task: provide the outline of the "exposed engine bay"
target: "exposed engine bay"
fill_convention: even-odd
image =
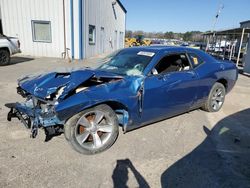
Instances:
[[[17,93],[24,97],[25,101],[22,103],[11,103],[4,105],[10,109],[10,113],[9,111],[7,118],[9,122],[13,118],[18,118],[24,125],[27,129],[31,129],[31,137],[34,138],[37,136],[39,128],[43,128],[47,137],[63,133],[63,127],[65,123],[65,120],[61,120],[57,117],[57,113],[55,107],[61,102],[78,93],[83,92],[97,86],[118,81],[122,79],[122,77],[101,77],[94,74],[89,74],[90,72],[86,69],[87,77],[80,75],[80,71],[77,76],[76,73],[78,72],[73,72],[73,76],[71,73],[50,73],[46,75],[39,75],[35,77],[24,77],[18,81]],[[37,80],[35,84],[32,83],[34,79]],[[75,78],[79,75],[78,79]],[[49,81],[53,79],[53,82]],[[57,80],[56,84],[54,80]]]

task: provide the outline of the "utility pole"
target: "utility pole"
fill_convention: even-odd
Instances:
[[[211,32],[213,33],[213,40],[214,42],[215,34],[215,27],[218,21],[219,16],[221,12],[224,7],[223,3],[222,5],[221,3],[218,9],[217,13],[214,20]],[[209,40],[210,36],[209,38],[208,36],[207,41],[206,51],[208,51],[209,47]]]

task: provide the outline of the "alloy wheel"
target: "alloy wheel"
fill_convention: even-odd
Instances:
[[[220,109],[223,104],[225,98],[225,94],[222,89],[223,88],[216,88],[213,93],[212,95],[211,104],[212,108],[216,111]]]
[[[114,127],[112,123],[112,121],[105,113],[101,111],[96,110],[94,111],[88,112],[81,116],[76,125],[75,132],[75,137],[80,146],[86,149],[97,149],[103,146],[108,141],[112,134]]]

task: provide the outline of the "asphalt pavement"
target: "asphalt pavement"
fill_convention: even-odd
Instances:
[[[250,76],[240,75],[235,87],[227,96],[223,108],[217,113],[208,113],[198,109],[136,130],[123,135],[121,130],[118,140],[110,149],[102,153],[91,156],[81,155],[73,150],[62,135],[53,138],[46,143],[44,132],[40,130],[37,139],[31,139],[29,131],[24,128],[18,120],[9,122],[5,119],[9,110],[3,106],[6,103],[24,100],[16,92],[16,80],[25,75],[40,72],[74,68],[87,66],[92,67],[98,66],[100,61],[99,57],[90,59],[80,62],[75,61],[70,63],[64,60],[52,58],[14,57],[11,65],[0,67],[0,187],[75,187],[93,188],[98,187],[157,187],[237,187],[250,187]]]

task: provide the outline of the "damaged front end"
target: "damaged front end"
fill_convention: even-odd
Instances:
[[[9,122],[14,118],[18,119],[23,123],[26,128],[31,129],[31,137],[34,138],[37,136],[39,128],[44,128],[46,136],[50,136],[57,135],[63,133],[63,127],[67,118],[66,118],[65,114],[63,115],[57,113],[56,108],[62,103],[69,98],[74,95],[82,92],[98,85],[104,84],[109,82],[110,83],[115,80],[119,80],[122,78],[112,75],[106,75],[96,72],[92,70],[84,69],[86,70],[78,70],[70,72],[66,72],[60,73],[56,72],[34,76],[28,76],[18,80],[17,93],[25,98],[25,102],[21,103],[11,103],[4,105],[10,109],[7,118]],[[66,114],[74,113],[71,108],[71,113],[68,109]],[[90,102],[89,99],[85,99],[85,100]],[[77,101],[77,103],[81,103],[81,101]]]
[[[40,128],[44,128],[46,136],[51,136],[59,134],[63,132],[63,127],[64,121],[61,121],[57,118],[54,106],[55,104],[52,102],[44,101],[33,96],[29,95],[26,96],[26,101],[22,103],[10,103],[6,104],[6,107],[10,108],[10,111],[7,116],[7,120],[11,122],[12,118],[16,118],[20,120],[27,129],[31,129],[31,137],[34,138],[37,136],[39,127]]]
[[[87,70],[83,75],[81,71],[76,71],[72,73],[68,72],[59,73],[55,72],[33,76],[27,76],[20,79],[18,81],[17,93],[25,98],[25,102],[21,103],[11,103],[4,105],[10,109],[7,118],[9,122],[14,118],[18,119],[23,123],[26,128],[31,129],[31,137],[34,138],[37,136],[39,128],[44,128],[46,136],[50,136],[59,134],[63,132],[63,126],[66,121],[59,120],[56,114],[55,107],[66,96],[73,89],[92,76],[93,76],[93,73]]]

